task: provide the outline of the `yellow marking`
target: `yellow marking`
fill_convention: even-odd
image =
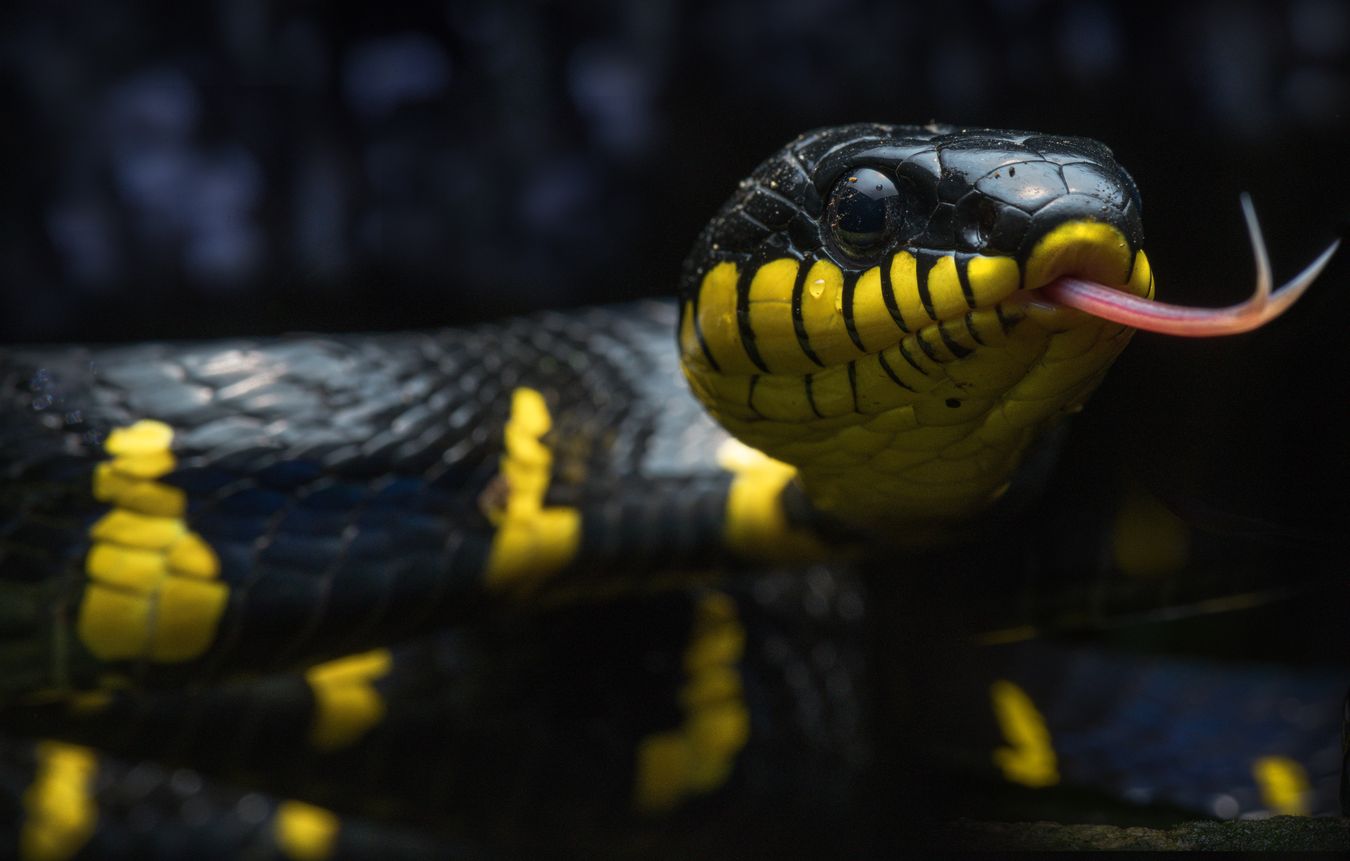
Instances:
[[[753,405],[756,412],[766,418],[789,423],[807,423],[818,419],[806,395],[802,376],[773,375],[760,377],[753,391]]]
[[[328,810],[295,800],[286,800],[278,805],[273,819],[274,838],[278,847],[287,857],[301,861],[319,861],[331,857],[335,847],[340,824],[338,817]]]
[[[309,731],[309,743],[317,749],[329,751],[349,747],[383,719],[385,708],[383,698],[371,683],[389,673],[393,659],[388,649],[377,649],[320,664],[310,668],[305,675],[316,702],[314,720]]]
[[[889,434],[879,432],[860,426],[853,426],[840,431],[836,438],[839,451],[857,456],[860,462],[875,454],[887,445],[891,438]]]
[[[219,565],[217,558],[207,543],[194,533],[188,532],[179,538],[168,550],[168,565],[174,572],[183,576],[211,579],[218,575]]]
[[[684,665],[687,680],[679,696],[685,720],[679,728],[647,736],[638,746],[634,803],[638,810],[651,814],[671,811],[685,798],[710,792],[725,782],[749,736],[749,715],[743,699],[742,679],[736,666],[744,654],[745,633],[737,618],[734,604],[726,594],[712,593],[699,602]]]
[[[1309,803],[1311,790],[1307,774],[1302,765],[1290,758],[1278,756],[1264,756],[1253,761],[1252,771],[1261,793],[1262,800],[1272,812],[1282,815],[1305,816],[1310,815]]]
[[[916,429],[918,425],[912,406],[906,405],[895,408],[888,409],[866,423],[863,427],[882,433],[895,434]]]
[[[1143,250],[1136,252],[1134,266],[1129,283],[1129,292],[1151,299],[1155,298],[1155,288],[1151,266]]]
[[[837,417],[852,414],[854,410],[854,400],[846,366],[834,365],[820,371],[813,375],[811,382],[811,401],[815,406],[815,411],[825,417]],[[805,392],[805,381],[802,388]]]
[[[814,263],[804,279],[802,297],[802,317],[809,344],[820,360],[828,367],[865,355],[853,342],[848,333],[843,312],[843,296],[844,280],[842,271],[829,260],[821,260]]]
[[[693,302],[685,302],[682,307],[680,318],[679,341],[682,357],[685,362],[695,358],[701,363],[705,362],[695,329],[694,323]]]
[[[883,293],[879,267],[873,267],[862,274],[855,285],[853,301],[853,312],[855,328],[865,347],[872,353],[894,344],[904,336],[886,306]]]
[[[95,471],[94,484],[94,497],[100,501],[110,503],[116,501],[124,509],[140,514],[154,517],[173,518],[181,517],[186,509],[186,497],[181,489],[134,477],[131,472],[120,469],[124,458],[98,464]]]
[[[176,461],[171,452],[167,450],[154,453],[141,453],[119,456],[112,461],[115,470],[131,480],[142,480],[158,478],[172,471]]]
[[[166,574],[167,564],[164,553],[125,547],[110,543],[100,543],[91,548],[86,561],[86,572],[92,579],[142,594],[152,594]]]
[[[151,517],[120,508],[116,508],[94,523],[89,532],[95,542],[107,542],[129,547],[162,550],[166,548],[185,532],[185,525],[180,518]]]
[[[908,329],[911,331],[931,321],[919,298],[917,274],[917,264],[913,254],[902,251],[895,254],[891,261],[891,283],[898,310]]]
[[[739,272],[735,263],[723,262],[716,265],[704,276],[700,289],[698,303],[698,322],[709,350],[723,374],[749,374],[757,371],[741,340],[736,308]]]
[[[740,689],[740,677],[736,671],[726,666],[709,666],[692,678],[680,692],[680,702],[683,708],[688,711],[736,697]],[[730,637],[726,637],[720,649],[729,648],[732,641]]]
[[[685,366],[684,371],[696,391],[700,391],[711,400],[723,405],[723,416],[748,420],[758,417],[748,405],[750,397],[752,376],[728,376],[717,374],[691,377],[689,366]],[[761,379],[792,379],[784,377],[762,377]]]
[[[572,507],[545,507],[543,503],[551,479],[552,453],[541,439],[551,428],[551,417],[542,393],[528,388],[517,388],[513,394],[511,414],[504,431],[505,450],[500,462],[500,474],[508,489],[505,506],[487,512],[497,525],[488,561],[487,578],[490,585],[502,585],[545,576],[559,570],[573,558],[579,545],[581,532],[580,513]]]
[[[976,256],[968,260],[967,271],[968,280],[977,306],[983,308],[992,306],[1005,299],[1019,288],[1021,277],[1017,262],[1011,258]]]
[[[110,432],[104,444],[105,452],[115,457],[141,458],[146,457],[154,460],[170,449],[173,435],[172,429],[166,424],[149,420],[142,420],[128,427],[115,429]]]
[[[957,318],[971,308],[966,302],[960,283],[955,258],[951,256],[943,256],[938,259],[928,273],[927,284],[930,297],[937,319],[946,320]]]
[[[81,600],[77,625],[77,632],[81,641],[95,657],[105,660],[131,659],[147,653],[152,623],[152,599],[143,595],[134,595],[108,588],[95,583],[87,586]]]
[[[1111,286],[1124,285],[1130,268],[1131,257],[1128,243],[1119,230],[1105,223],[1078,220],[1064,223],[1054,228],[1038,241],[1030,255],[1025,274],[1025,285],[1029,290],[1044,286],[1059,276],[1069,274],[1089,280],[1094,280]]]
[[[25,816],[19,838],[19,856],[30,861],[63,861],[77,854],[94,833],[98,818],[98,811],[92,788],[97,769],[96,755],[88,748],[52,741],[43,741],[36,744],[36,772],[33,782],[24,793],[22,800]]]
[[[890,360],[894,355],[899,362],[897,351],[891,349],[857,361],[855,365],[855,381],[860,412],[872,416],[878,416],[896,408],[912,403],[918,395],[912,390],[922,390],[922,382],[911,382],[911,378],[923,379],[906,364],[897,368]],[[900,378],[901,385],[892,378],[891,373]]]
[[[172,577],[164,580],[160,589],[156,618],[150,642],[149,657],[152,661],[169,663],[187,661],[205,652],[214,637],[216,626],[228,603],[228,589],[223,583],[183,577]]]
[[[824,556],[825,548],[812,535],[790,528],[781,503],[781,494],[797,473],[795,468],[776,460],[732,438],[723,443],[717,453],[718,462],[725,469],[735,474],[728,496],[724,533],[725,544],[744,559],[759,561],[798,561]]]
[[[89,653],[102,660],[146,659],[158,662],[181,662],[200,656],[210,645],[228,602],[228,586],[218,581],[219,562],[209,545],[186,526],[186,498],[181,489],[157,481],[176,467],[171,450],[173,431],[166,423],[144,420],[111,432],[103,446],[112,459],[96,465],[93,481],[93,495],[113,508],[90,527],[92,545],[84,563],[88,582],[79,605],[76,632]]]
[[[1165,507],[1156,497],[1139,487],[1133,485],[1126,494],[1114,518],[1112,533],[1113,560],[1117,569],[1128,575],[1143,578],[1158,577],[1181,569],[1188,563],[1190,550],[1190,529],[1187,524]]]
[[[1006,780],[1034,788],[1050,786],[1058,784],[1057,758],[1051,743],[1051,738],[1043,717],[1027,694],[1012,681],[998,680],[991,685],[990,692],[996,717],[1009,746],[996,749],[993,754],[993,762],[1002,770]]]
[[[796,336],[791,309],[793,290],[799,266],[798,260],[781,258],[766,263],[755,272],[749,288],[749,320],[761,358],[769,369],[777,373],[788,371],[808,372],[817,367],[803,352]]]

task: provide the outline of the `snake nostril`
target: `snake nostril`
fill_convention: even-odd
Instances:
[[[984,248],[997,223],[998,211],[994,203],[987,198],[981,196],[975,199],[973,204],[965,208],[962,219],[959,238],[964,250],[973,251]]]

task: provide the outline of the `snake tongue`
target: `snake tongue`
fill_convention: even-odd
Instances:
[[[1153,301],[1097,282],[1071,277],[1060,277],[1036,291],[1052,302],[1118,323],[1149,331],[1186,337],[1210,337],[1248,332],[1262,326],[1284,313],[1308,288],[1319,275],[1339,246],[1339,240],[1335,241],[1298,275],[1279,289],[1271,291],[1272,277],[1266,250],[1250,199],[1244,193],[1242,204],[1256,260],[1257,278],[1252,296],[1245,302],[1226,307],[1210,309],[1188,307]]]

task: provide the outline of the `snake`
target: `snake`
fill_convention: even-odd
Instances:
[[[0,766],[7,850],[39,859],[110,856],[468,857],[549,849],[617,855],[880,845],[902,797],[917,821],[930,785],[887,770],[872,631],[895,629],[874,579],[951,582],[962,554],[994,553],[973,566],[1009,569],[1008,536],[1039,515],[1068,426],[1138,328],[1199,337],[1253,330],[1283,312],[1314,281],[1336,246],[1276,291],[1249,201],[1244,200],[1259,276],[1253,298],[1231,309],[1192,309],[1157,302],[1136,184],[1104,145],[1085,138],[945,126],[855,124],[806,132],[755,168],[698,236],[681,271],[677,300],[541,313],[467,329],[6,349],[0,357]],[[915,775],[948,740],[975,770],[1025,788],[1099,782],[1128,797],[1214,814],[1322,811],[1342,755],[1315,730],[1335,723],[1345,680],[1330,674],[1248,673],[1305,728],[1222,780],[1251,786],[1214,808],[1212,790],[1138,777],[1130,751],[1157,730],[1120,691],[1158,698],[1185,688],[1197,720],[1218,720],[1234,695],[1204,662],[1134,663],[1111,652],[1032,641],[999,653],[990,678],[973,687],[981,720],[899,755]],[[1016,643],[1028,621],[1005,611],[987,643]],[[938,606],[908,603],[913,631],[940,627]],[[1035,679],[1111,679],[1118,687],[1058,685],[1039,691]]]

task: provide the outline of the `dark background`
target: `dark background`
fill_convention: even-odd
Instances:
[[[1253,276],[1236,196],[1252,191],[1266,227],[1277,274],[1288,278],[1350,222],[1350,4],[1333,0],[1177,4],[944,0],[896,5],[835,0],[675,2],[474,2],[352,4],[248,1],[84,3],[32,0],[5,4],[0,52],[5,177],[0,242],[0,342],[101,341],[417,327],[470,322],[527,310],[669,294],[682,256],[703,222],[758,160],[804,128],[851,121],[948,122],[1088,135],[1109,142],[1142,189],[1149,250],[1164,300],[1220,305],[1245,297]],[[1192,343],[1142,335],[1109,380],[1097,421],[1120,423],[1119,438],[1104,444],[1178,493],[1273,523],[1331,534],[1345,513],[1345,329],[1350,253],[1345,253],[1288,317],[1256,336]]]

